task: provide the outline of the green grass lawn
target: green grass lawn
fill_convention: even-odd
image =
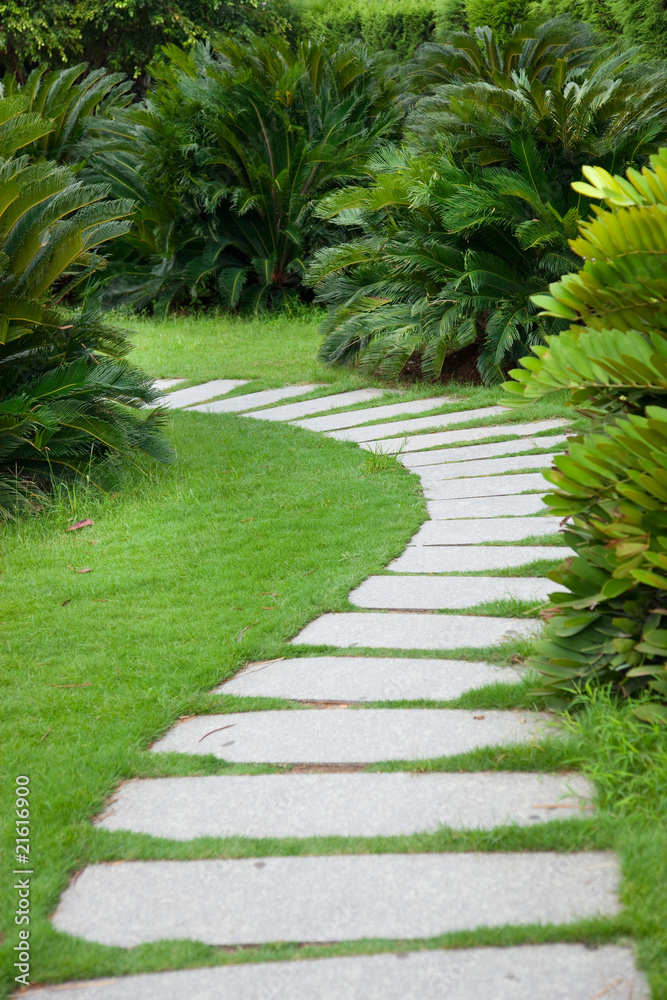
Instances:
[[[448,831],[414,837],[256,841],[207,838],[183,844],[92,828],[90,821],[122,779],[139,776],[273,771],[275,767],[230,765],[211,756],[149,755],[145,749],[182,715],[271,708],[304,710],[295,703],[210,695],[210,688],[251,660],[306,654],[286,643],[304,625],[323,611],[347,609],[349,590],[400,553],[426,515],[416,478],[393,461],[375,466],[357,447],[292,428],[229,416],[174,413],[170,433],[178,455],[174,465],[131,480],[121,495],[100,501],[74,491],[44,517],[2,527],[2,741],[1,748],[3,848],[1,996],[7,997],[13,982],[15,927],[13,780],[18,773],[31,777],[32,982],[55,981],[235,961],[383,950],[392,942],[355,942],[319,947],[276,944],[257,949],[220,949],[190,942],[155,943],[126,951],[87,943],[54,932],[48,920],[71,876],[85,864],[102,860],[374,851],[615,849],[623,864],[625,912],[618,918],[559,928],[520,927],[460,934],[413,944],[425,947],[554,940],[635,941],[657,998],[667,998],[667,753],[664,732],[633,721],[626,710],[598,697],[585,705],[567,739],[552,743],[401,765],[408,769],[588,769],[600,789],[600,813],[579,823],[571,820],[523,830],[509,828],[482,834]],[[136,322],[137,360],[156,376],[182,375],[194,381],[223,376],[251,377],[267,385],[302,380],[332,381],[344,387],[369,383],[353,374],[325,371],[312,360],[319,340],[313,322],[188,320]],[[480,707],[535,706],[526,684],[483,689],[473,702]],[[501,663],[528,650],[518,642],[494,651],[455,650],[447,655],[481,659],[487,652]],[[85,516],[95,520],[91,528],[66,533],[68,524]],[[494,401],[498,390],[471,390],[470,398]],[[452,704],[473,705],[470,694]],[[500,602],[488,612],[505,613]],[[372,769],[397,769],[393,762]]]

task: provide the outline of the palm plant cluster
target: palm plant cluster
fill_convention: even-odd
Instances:
[[[310,272],[319,300],[329,307],[322,357],[326,362],[359,364],[367,371],[396,375],[417,358],[427,379],[446,377],[455,351],[475,343],[479,351],[479,370],[485,382],[500,382],[508,368],[527,349],[565,326],[561,317],[539,316],[531,297],[578,264],[571,246],[579,220],[589,212],[589,199],[571,187],[585,164],[616,170],[641,163],[667,139],[667,76],[664,67],[637,67],[635,53],[602,46],[592,30],[560,18],[533,31],[517,30],[511,42],[502,48],[487,29],[479,32],[481,45],[464,35],[455,36],[449,46],[425,45],[405,71],[405,79],[418,94],[408,115],[403,146],[374,159],[376,181],[369,189],[350,188],[323,200],[318,211],[355,236],[316,254]]]
[[[85,479],[107,489],[120,462],[141,451],[157,458],[167,458],[168,449],[160,434],[161,419],[157,410],[142,418],[135,411],[157,399],[151,380],[124,360],[129,347],[123,334],[103,323],[93,297],[88,296],[76,310],[65,304],[105,264],[99,248],[130,231],[133,203],[111,198],[109,184],[82,181],[70,167],[48,157],[62,155],[81,135],[85,119],[95,106],[123,103],[127,88],[117,79],[96,73],[75,84],[84,67],[75,67],[64,75],[32,74],[22,90],[7,84],[0,105],[0,514],[41,505],[46,490],[66,479]]]
[[[370,179],[368,159],[380,143],[395,135],[401,114],[390,83],[361,48],[351,45],[329,54],[319,43],[304,42],[292,48],[281,39],[263,39],[250,46],[231,39],[212,47],[198,45],[187,55],[173,46],[165,49],[169,62],[153,69],[158,85],[142,106],[120,110],[99,122],[87,150],[92,172],[107,179],[117,197],[129,196],[137,202],[136,224],[116,260],[109,295],[115,300],[162,309],[185,304],[215,304],[232,309],[274,308],[299,294],[307,256],[328,239],[325,227],[313,212],[318,199],[335,186]]]

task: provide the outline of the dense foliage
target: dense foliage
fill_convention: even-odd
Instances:
[[[274,306],[299,293],[305,258],[323,240],[323,226],[314,219],[313,207],[319,197],[342,184],[369,176],[368,157],[394,132],[399,115],[397,103],[379,69],[359,46],[342,46],[332,53],[321,45],[305,42],[291,49],[286,42],[273,38],[246,44],[229,40],[213,48],[198,46],[189,54],[169,47],[170,64],[156,70],[159,85],[142,105],[122,110],[99,124],[97,142],[93,145],[90,166],[95,175],[108,178],[117,196],[131,196],[136,203],[135,227],[123,244],[111,293],[139,304],[164,309],[173,305],[194,302],[252,309]]]
[[[642,44],[653,58],[667,58],[667,18],[664,0],[409,0],[388,0],[384,4],[373,0],[344,0],[333,5],[322,0],[290,0],[286,11],[289,19],[298,31],[314,38],[323,35],[333,42],[361,38],[371,51],[382,49],[393,50],[405,58],[421,41],[447,41],[453,32],[473,32],[477,28],[488,27],[499,37],[507,39],[519,23],[543,21],[564,14],[588,23],[606,35],[609,40],[621,39],[626,46]]]
[[[365,0],[340,0],[335,5],[326,0],[312,0],[305,2],[294,0],[290,6],[290,20],[295,30],[304,36],[314,38],[323,37],[329,45],[347,44],[360,39],[372,52],[389,51],[401,59],[409,58],[417,46],[433,37],[436,23],[436,6],[432,0],[386,0],[382,3]]]
[[[264,0],[178,0],[167,4],[159,0],[66,0],[0,0],[0,64],[2,70],[24,78],[33,68],[46,64],[56,67],[84,58],[96,68],[106,67],[135,76],[142,74],[158,46],[171,42],[182,44],[217,33],[231,33],[246,35],[256,32],[283,30],[287,24],[278,4]]]
[[[318,251],[310,272],[319,301],[330,307],[322,358],[329,363],[360,364],[365,370],[396,375],[418,361],[426,378],[446,377],[452,352],[476,343],[480,349],[479,369],[486,382],[498,382],[526,349],[565,325],[561,316],[539,316],[531,297],[577,264],[568,243],[587,207],[587,197],[569,186],[586,162],[614,169],[640,161],[667,138],[667,73],[664,68],[636,66],[632,54],[603,48],[589,28],[562,18],[538,29],[517,31],[505,47],[488,31],[480,32],[481,47],[469,36],[457,36],[449,46],[428,45],[407,69],[407,77],[423,95],[408,118],[408,135],[403,150],[374,158],[373,169],[379,176],[371,188],[353,187],[322,200],[318,214],[352,230],[354,238]]]
[[[544,678],[541,691],[562,702],[591,681],[611,683],[627,695],[646,688],[659,700],[667,701],[667,634],[664,592],[667,588],[667,230],[667,149],[662,149],[640,173],[629,169],[626,181],[599,168],[585,168],[588,184],[574,184],[584,195],[602,199],[607,208],[596,208],[593,219],[581,224],[581,236],[572,247],[586,261],[581,270],[550,286],[551,295],[536,298],[547,314],[574,322],[568,331],[535,349],[536,358],[525,358],[507,387],[523,404],[567,387],[571,406],[595,418],[591,432],[570,441],[569,454],[555,458],[556,468],[545,474],[558,490],[546,499],[555,514],[573,519],[565,537],[577,555],[551,576],[569,592],[553,594],[554,611],[533,661]],[[636,711],[642,718],[667,722],[667,707],[644,705]]]
[[[35,504],[43,490],[64,479],[83,479],[103,488],[110,480],[118,461],[139,450],[160,459],[168,452],[159,432],[161,419],[157,411],[141,419],[132,411],[156,400],[150,379],[123,360],[129,348],[122,333],[103,324],[92,302],[75,312],[62,305],[70,293],[105,264],[98,248],[128,231],[131,202],[109,198],[109,185],[82,183],[69,167],[18,151],[42,146],[54,129],[66,143],[62,129],[35,111],[33,90],[0,100],[0,434],[0,514]]]

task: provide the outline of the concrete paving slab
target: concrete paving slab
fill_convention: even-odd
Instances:
[[[497,496],[519,494],[525,492],[544,492],[550,486],[540,473],[518,473],[503,475],[463,478],[438,482],[428,482],[423,484],[423,491],[425,498],[433,500],[442,500],[472,497]]]
[[[550,546],[436,546],[408,547],[402,555],[388,565],[387,570],[398,573],[436,573],[475,572],[489,570],[521,567],[542,559],[548,559],[559,563],[576,554],[568,547]]]
[[[254,663],[215,689],[214,693],[274,697],[306,701],[360,702],[371,701],[396,701],[426,699],[444,701],[460,697],[464,692],[494,683],[516,683],[521,677],[520,672],[511,668],[494,666],[483,662],[419,658],[322,656]],[[376,579],[398,582],[392,578],[381,577]]]
[[[260,391],[237,396],[227,400],[219,400],[191,408],[196,411],[210,413],[225,413],[242,412],[263,407],[285,399],[306,395],[317,389],[322,388],[320,384],[304,384]]]
[[[405,1000],[462,1000],[546,1000],[544,990],[547,983],[549,1000],[650,1000],[651,993],[644,976],[636,970],[631,949],[607,944],[597,949],[578,944],[553,944],[503,948],[485,948],[389,953],[373,955],[233,965],[145,974],[41,988],[22,994],[40,1000],[224,1000]]]
[[[185,378],[181,377],[172,378],[156,379],[155,378],[154,383],[155,388],[161,391],[165,391],[185,381]]]
[[[552,581],[546,578],[530,577],[459,577],[404,576],[398,577],[372,576],[350,593],[349,600],[359,607],[377,609],[393,609],[454,610],[468,608],[489,601],[516,599],[540,604],[545,602],[556,586]]]
[[[95,824],[109,831],[127,831],[180,841],[204,837],[299,838],[318,836],[368,837],[405,835],[434,831],[443,826],[459,829],[491,829],[504,824],[534,825],[560,818],[579,818],[592,812],[593,788],[579,775],[515,773],[421,773],[340,773],[251,775],[164,778],[130,781],[121,786],[105,814]]]
[[[405,453],[443,447],[464,442],[472,442],[485,440],[507,435],[522,436],[528,434],[533,434],[562,426],[564,421],[555,419],[527,424],[511,424],[477,427],[415,435],[407,435],[401,438],[365,440],[359,444],[363,449],[393,453]]]
[[[303,428],[318,432],[328,431],[361,425],[370,421],[381,421],[398,416],[405,416],[430,410],[448,404],[456,402],[453,398],[442,396],[361,409],[349,412],[305,419],[295,420],[295,424]]]
[[[509,408],[501,406],[490,406],[468,410],[437,414],[425,417],[374,424],[361,427],[344,429],[329,432],[325,435],[340,440],[360,442],[379,439],[400,434],[411,434],[419,430],[429,428],[438,428],[484,418],[490,418],[507,412]]]
[[[182,389],[166,394],[160,402],[161,406],[172,409],[187,407],[229,392],[238,387],[247,384],[249,380],[229,379],[212,380],[206,383]]]
[[[495,497],[479,498],[463,498],[439,501],[428,501],[427,506],[428,516],[433,520],[447,520],[451,519],[507,517],[524,516],[532,514],[545,514],[548,510],[542,499],[543,494],[526,494]]]
[[[510,924],[559,924],[589,917],[617,915],[618,864],[612,854],[601,852],[558,854],[537,852],[525,854],[455,854],[274,857],[226,860],[146,861],[92,865],[85,868],[64,894],[52,921],[58,930],[92,941],[126,948],[161,939],[199,941],[213,945],[257,944],[274,941],[321,942],[374,938],[422,938],[455,931]]]
[[[303,415],[324,412],[328,410],[353,405],[382,396],[385,392],[381,389],[369,388],[356,390],[285,405],[266,410],[253,411],[244,415],[257,419],[276,421],[292,421]]]
[[[291,642],[296,644],[336,646],[340,648],[368,647],[402,649],[447,650],[468,647],[489,647],[519,637],[530,637],[540,630],[541,623],[519,619],[469,615],[465,616],[417,613],[382,614],[348,612],[325,614],[307,625]]]
[[[527,742],[548,731],[552,716],[542,713],[488,710],[482,712],[448,709],[331,709],[276,710],[193,717],[177,725],[151,747],[152,753],[171,752],[214,756],[231,762],[260,763],[368,763],[389,760],[420,760],[462,753],[481,747]]]
[[[438,482],[448,479],[467,477],[488,476],[531,469],[543,469],[551,466],[555,457],[553,453],[534,456],[528,455],[511,456],[504,458],[493,458],[470,461],[449,462],[434,466],[420,467],[414,470],[418,474],[424,483]]]
[[[398,460],[409,469],[417,469],[424,466],[439,466],[443,463],[473,461],[526,452],[536,448],[543,449],[558,450],[567,445],[567,435],[549,435],[544,437],[526,437],[487,444],[470,445],[399,454]]]
[[[562,518],[546,516],[537,518],[533,517],[478,518],[438,521],[427,521],[413,537],[409,545],[439,546],[478,544],[488,542],[501,542],[518,541],[532,536],[549,535],[559,532]]]

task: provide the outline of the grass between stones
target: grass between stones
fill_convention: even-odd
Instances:
[[[123,778],[196,774],[280,773],[297,767],[229,764],[215,758],[144,752],[180,715],[275,708],[303,711],[304,705],[273,699],[210,695],[211,688],[250,660],[342,653],[338,649],[293,647],[287,641],[319,613],[348,609],[348,591],[399,554],[426,516],[416,479],[395,463],[372,469],[359,448],[292,428],[231,417],[175,413],[172,421],[178,464],[131,484],[120,497],[99,503],[75,491],[47,517],[4,528],[3,686],[2,801],[3,842],[14,843],[13,778],[18,773],[31,776],[31,939],[33,983],[206,965],[427,948],[557,941],[633,941],[657,998],[667,998],[667,752],[664,733],[633,720],[627,709],[601,697],[587,699],[563,736],[524,746],[486,748],[456,757],[371,765],[370,771],[584,770],[598,787],[600,810],[595,816],[529,828],[504,827],[488,832],[442,830],[411,837],[264,840],[203,838],[185,844],[93,828],[90,823]],[[280,943],[256,948],[219,948],[186,941],[160,942],[127,950],[96,945],[56,933],[47,920],[69,879],[85,864],[126,859],[226,857],[371,852],[575,850],[614,849],[622,861],[624,913],[611,920],[591,920],[561,928],[532,926],[483,929],[409,943],[373,940],[322,946]],[[192,382],[224,376],[256,378],[256,388],[302,380],[329,382],[336,390],[370,384],[358,375],[323,370],[311,360],[319,340],[313,322],[211,320],[134,323],[140,348],[134,359],[159,376],[183,375]],[[384,707],[536,708],[528,680],[512,685],[494,684],[449,703],[401,702]],[[2,884],[2,995],[7,996],[14,979],[13,857],[7,853]],[[451,650],[440,658],[518,662],[531,651],[522,639],[493,649]],[[540,576],[555,564],[544,561],[479,576]],[[498,390],[460,389],[469,406],[498,402]],[[521,421],[562,413],[554,406],[522,412]],[[94,527],[65,534],[68,522],[90,516]],[[437,658],[440,653],[389,650],[388,656]],[[493,602],[484,613],[507,614],[508,602]],[[409,394],[416,398],[434,393],[422,385]]]

